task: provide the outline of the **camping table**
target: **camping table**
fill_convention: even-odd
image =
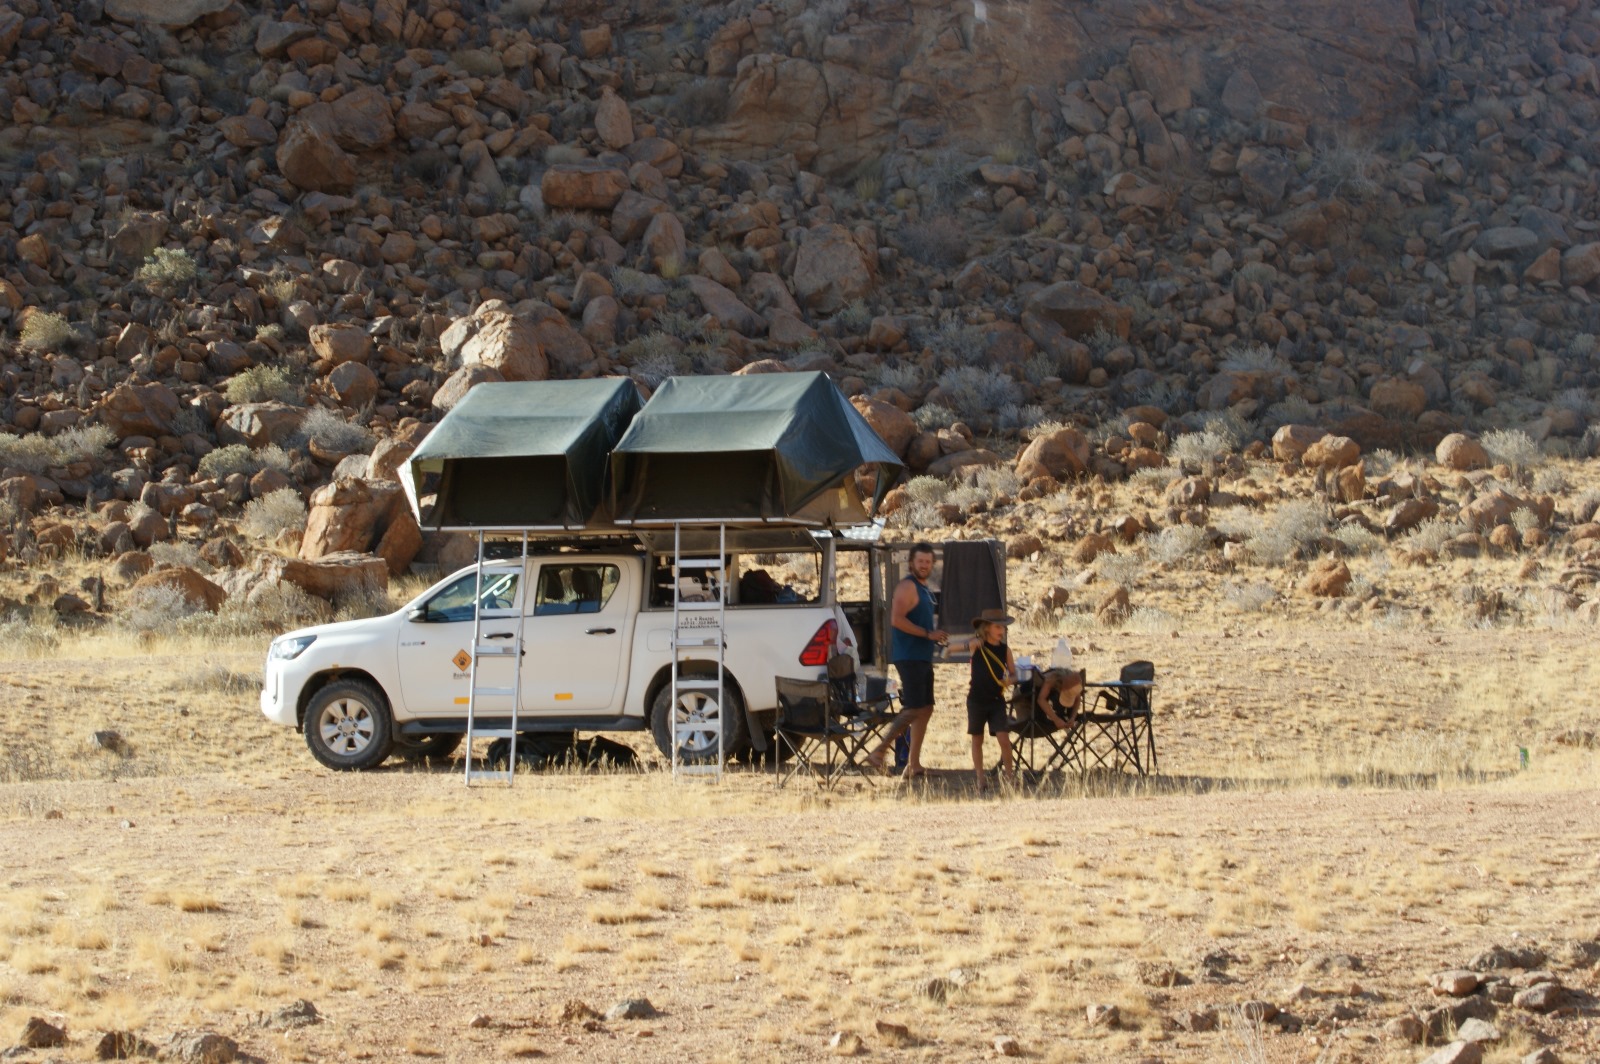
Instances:
[[[1034,706],[1038,673],[1015,685],[1011,705],[1015,756],[1023,776],[1039,783],[1058,770],[1085,773],[1096,768],[1147,775],[1158,770],[1152,720],[1153,681],[1116,681],[1086,682],[1067,729],[1059,729]],[[1043,751],[1036,749],[1041,739],[1049,749]]]

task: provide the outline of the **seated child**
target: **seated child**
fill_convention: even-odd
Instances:
[[[1037,707],[1054,726],[1066,730],[1076,723],[1076,716],[1084,687],[1085,671],[1056,668],[1050,668],[1042,674],[1035,696]]]

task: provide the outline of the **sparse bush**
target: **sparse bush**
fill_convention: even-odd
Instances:
[[[35,312],[28,317],[22,328],[20,342],[23,349],[31,351],[57,351],[74,343],[77,337],[67,320],[60,315],[48,312]]]
[[[240,473],[251,476],[265,468],[272,468],[286,473],[292,464],[288,455],[279,445],[271,444],[258,450],[252,450],[247,444],[233,444],[215,449],[202,457],[198,465],[198,471],[203,476],[219,480],[235,473]]]
[[[1385,540],[1358,523],[1342,524],[1334,530],[1333,536],[1340,544],[1345,553],[1354,556],[1366,556],[1377,552],[1385,547]]]
[[[676,90],[667,105],[667,113],[679,127],[689,128],[717,124],[727,117],[730,97],[726,79],[718,78],[696,77],[687,80]]]
[[[1312,500],[1291,500],[1260,521],[1245,541],[1247,549],[1254,560],[1261,564],[1278,565],[1300,555],[1308,547],[1319,541],[1326,534],[1329,517],[1324,505]]]
[[[664,334],[653,334],[662,337],[668,342],[650,345],[632,356],[631,375],[640,382],[653,389],[669,378],[689,373],[692,364],[687,355]]]
[[[327,452],[342,454],[369,453],[376,442],[371,431],[364,426],[346,420],[334,412],[325,408],[318,407],[311,410],[301,422],[297,438],[307,444],[313,443]]]
[[[921,176],[922,182],[931,194],[934,205],[948,207],[955,205],[963,196],[968,188],[973,167],[965,157],[953,150],[946,150],[934,155],[923,167]]]
[[[194,280],[198,273],[197,266],[188,252],[180,248],[156,248],[136,273],[136,279],[147,288],[158,293],[173,293]]]
[[[1530,436],[1525,431],[1497,429],[1486,433],[1479,440],[1493,462],[1506,464],[1519,476],[1529,472],[1543,464],[1544,456]]]
[[[171,632],[186,618],[198,611],[199,607],[191,603],[180,588],[168,586],[137,588],[116,616],[117,625],[134,632],[145,634]]]
[[[1224,356],[1219,365],[1220,369],[1237,372],[1286,373],[1289,367],[1276,354],[1272,349],[1263,344],[1232,345],[1224,352]]]
[[[921,390],[923,379],[923,372],[920,365],[908,362],[893,366],[881,366],[878,371],[878,383],[880,387],[895,389],[909,395]]]
[[[294,403],[298,401],[298,390],[285,366],[257,365],[244,370],[230,378],[224,389],[224,394],[230,404],[240,404],[274,401]]]
[[[1386,168],[1386,162],[1370,145],[1351,136],[1339,136],[1333,142],[1319,149],[1311,174],[1314,180],[1328,192],[1342,193],[1362,201],[1380,191],[1379,179]]]
[[[1149,405],[1170,413],[1180,412],[1188,408],[1191,403],[1190,393],[1179,383],[1161,379],[1138,391],[1136,398],[1140,405]]]
[[[1582,360],[1593,356],[1597,350],[1600,350],[1600,341],[1594,334],[1580,333],[1572,337],[1569,341],[1566,348],[1566,356],[1570,359]]]
[[[934,431],[952,426],[959,418],[956,412],[949,407],[940,403],[931,403],[918,408],[913,414],[913,418],[919,428],[925,431]]]
[[[1290,424],[1314,424],[1318,416],[1315,407],[1301,395],[1290,395],[1269,407],[1264,418],[1273,427]]]
[[[665,293],[665,286],[661,280],[652,275],[636,269],[620,266],[613,269],[610,278],[615,293],[619,299],[626,301],[636,300],[651,295]]]
[[[1024,363],[1023,370],[1024,378],[1034,386],[1042,385],[1048,378],[1060,379],[1062,368],[1060,358],[1051,351],[1039,350]]]
[[[1530,531],[1539,527],[1540,523],[1537,513],[1530,508],[1525,507],[1513,511],[1510,518],[1510,522],[1520,536],[1526,535]]]
[[[1180,620],[1172,614],[1157,607],[1141,606],[1133,609],[1122,623],[1122,627],[1126,630],[1148,634],[1166,634],[1177,631]]]
[[[1141,491],[1153,490],[1160,493],[1183,474],[1179,470],[1169,466],[1160,467],[1143,467],[1136,471],[1129,479],[1130,484]]]
[[[843,329],[851,333],[864,333],[870,327],[873,317],[872,311],[863,300],[857,299],[837,313],[835,319]]]
[[[962,419],[969,422],[988,421],[991,414],[1006,405],[1021,403],[1021,389],[1017,382],[1008,376],[972,366],[961,366],[946,371],[939,377],[939,386],[954,410]]]
[[[55,436],[47,437],[36,433],[27,435],[0,434],[0,467],[11,466],[33,474],[40,474],[49,469],[67,466],[77,462],[97,458],[115,439],[114,433],[106,426],[94,425],[70,429]]]
[[[270,281],[264,286],[263,291],[282,307],[298,299],[299,285],[293,277],[279,277]]]
[[[42,609],[35,618],[22,611],[14,611],[0,620],[0,656],[11,659],[40,657],[51,653],[61,644],[61,634],[53,616]]]
[[[1541,494],[1560,495],[1565,493],[1571,489],[1571,483],[1563,469],[1553,466],[1547,466],[1537,470],[1532,478],[1532,486],[1534,491]]]
[[[1142,578],[1147,567],[1146,560],[1133,552],[1119,553],[1105,552],[1096,556],[1092,567],[1096,574],[1103,579],[1127,589],[1133,588]]]
[[[965,366],[974,366],[984,364],[988,354],[984,331],[981,327],[955,323],[947,323],[916,338],[937,356],[943,356]]]
[[[283,326],[277,323],[268,323],[257,327],[255,334],[255,339],[260,342],[271,344],[278,344],[283,340],[285,333]]]
[[[1148,554],[1151,560],[1160,564],[1175,564],[1204,549],[1210,544],[1207,530],[1191,525],[1173,525],[1163,529],[1155,536],[1148,540]]]
[[[906,482],[905,489],[908,499],[915,504],[939,504],[947,501],[951,488],[950,483],[943,478],[924,475],[913,477]]]
[[[1463,526],[1447,518],[1437,517],[1421,522],[1405,539],[1406,546],[1413,550],[1418,550],[1438,554],[1447,542],[1465,530]]]
[[[977,502],[989,503],[1001,495],[1014,497],[1022,485],[1014,470],[1009,465],[980,467],[951,489],[947,500],[966,509]]]
[[[157,567],[186,567],[201,572],[210,572],[213,567],[201,558],[198,545],[190,541],[174,540],[152,543],[148,550]]]
[[[949,215],[939,215],[933,218],[908,224],[899,230],[898,241],[901,251],[917,262],[938,268],[945,268],[959,264],[966,260],[968,245],[967,231],[957,219]]]
[[[1239,440],[1221,424],[1209,425],[1202,432],[1182,434],[1173,440],[1169,448],[1169,456],[1178,463],[1185,466],[1202,466],[1209,461],[1227,457],[1237,448]]]
[[[1258,612],[1276,599],[1276,594],[1270,586],[1261,582],[1238,582],[1228,581],[1222,586],[1222,595],[1224,603],[1229,609],[1242,613],[1251,613]]]
[[[284,488],[249,502],[244,506],[239,528],[247,535],[260,540],[273,541],[285,530],[303,528],[307,517],[307,507],[295,489]]]

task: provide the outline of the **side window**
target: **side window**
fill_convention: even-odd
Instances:
[[[533,612],[536,617],[580,613],[597,613],[606,607],[620,582],[620,568],[609,564],[545,564],[540,569]]]
[[[477,587],[477,575],[469,573],[452,582],[433,596],[426,604],[426,616],[429,621],[442,622],[469,621],[473,618],[473,597]],[[485,611],[511,609],[515,602],[518,575],[515,571],[485,574],[480,607]]]

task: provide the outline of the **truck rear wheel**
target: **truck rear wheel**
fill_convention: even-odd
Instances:
[[[686,764],[712,763],[716,757],[716,736],[720,727],[725,760],[733,760],[748,741],[744,710],[739,698],[725,683],[723,690],[695,689],[680,691],[676,706],[672,706],[672,690],[669,683],[658,691],[652,703],[651,715],[652,733],[658,749],[670,763],[672,759],[674,723],[701,726],[682,737],[679,747],[678,760]]]
[[[313,756],[326,767],[344,771],[375,768],[387,758],[393,746],[393,727],[387,703],[380,691],[370,683],[362,680],[347,679],[333,682],[317,691],[307,707],[304,722],[305,740]]]

